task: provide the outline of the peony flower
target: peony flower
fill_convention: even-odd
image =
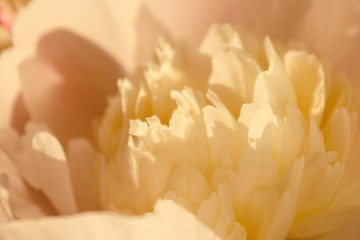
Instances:
[[[357,117],[356,91],[349,80],[297,43],[284,43],[293,38],[303,41],[311,51],[329,58],[337,69],[341,69],[355,81],[360,76],[355,63],[358,58],[357,2],[326,1],[327,16],[323,16],[324,1],[302,1],[269,3],[262,1],[196,2],[180,1],[173,3],[161,0],[124,2],[116,1],[62,1],[34,0],[19,15],[13,31],[14,48],[2,53],[0,59],[1,89],[7,89],[1,94],[2,110],[1,126],[13,127],[0,131],[0,171],[1,221],[56,215],[66,215],[89,210],[116,210],[122,214],[92,213],[65,217],[45,218],[37,222],[30,220],[10,223],[0,229],[2,235],[8,237],[27,238],[30,227],[37,238],[43,237],[44,231],[54,237],[62,237],[58,227],[63,225],[69,234],[83,234],[90,225],[93,238],[103,238],[103,226],[109,226],[107,233],[126,237],[141,238],[139,228],[146,234],[166,238],[217,238],[307,238],[322,234],[326,237],[358,236],[358,189],[356,169]],[[267,35],[282,42],[258,38],[243,30],[235,29],[228,25],[212,27],[201,47],[202,56],[196,50],[208,27],[215,22],[231,22],[241,24],[261,37]],[[158,60],[133,75],[134,70],[148,61],[159,36],[165,37],[156,53]],[[335,23],[330,31],[317,27],[330,20]],[[141,214],[151,211],[142,217],[129,217],[128,214]],[[107,108],[107,98],[115,94],[111,99]],[[336,47],[339,42],[344,43],[342,48]]]

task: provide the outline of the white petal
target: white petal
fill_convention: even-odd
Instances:
[[[20,240],[25,239],[51,239],[57,240],[68,239],[110,239],[165,239],[194,239],[211,239],[215,240],[219,239],[215,234],[196,219],[195,216],[188,212],[171,201],[167,200],[157,202],[154,213],[145,214],[144,216],[127,216],[114,213],[88,213],[76,215],[69,217],[47,218],[31,221],[21,221],[6,225],[0,229],[0,234],[4,240],[12,239],[16,239]]]

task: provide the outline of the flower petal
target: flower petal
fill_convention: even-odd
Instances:
[[[1,60],[0,66],[6,68],[6,71],[1,71],[1,85],[5,86],[19,84],[20,78],[23,84],[25,104],[29,111],[32,118],[50,125],[53,130],[62,142],[68,140],[69,135],[90,137],[90,123],[84,124],[78,124],[85,119],[91,119],[95,116],[100,115],[106,104],[106,99],[109,94],[115,93],[116,89],[114,88],[117,78],[122,76],[124,72],[120,66],[120,62],[127,60],[132,55],[127,51],[133,42],[125,40],[126,28],[119,29],[109,13],[110,2],[117,1],[79,1],[75,2],[67,0],[63,1],[46,1],[40,0],[31,2],[18,16],[13,35],[14,47],[9,52],[10,57]],[[10,88],[5,104],[7,108],[15,101],[18,88]],[[77,113],[78,118],[72,118],[73,113]],[[11,109],[6,109],[9,116],[11,116]],[[63,126],[69,124],[65,132]],[[78,14],[80,8],[82,15]],[[6,121],[1,125],[6,125]]]
[[[20,138],[13,130],[5,130],[0,133],[0,146],[5,149],[6,153],[14,163],[17,169],[25,180],[36,190],[41,190],[49,199],[59,213],[65,214],[74,213],[76,209],[75,204],[68,168],[64,153],[60,144],[51,134],[47,133],[47,129],[42,126],[31,123],[27,125],[26,134]]]
[[[20,67],[20,75],[23,88],[23,93],[26,106],[32,119],[39,122],[46,123],[54,132],[57,137],[64,143],[70,138],[81,136],[91,138],[92,130],[91,120],[102,113],[106,105],[106,100],[108,96],[116,92],[116,79],[121,76],[122,72],[117,62],[109,56],[97,46],[78,36],[70,32],[66,31],[58,30],[47,35],[41,40],[38,47],[36,56],[23,62]]]
[[[81,214],[70,217],[46,218],[33,221],[21,221],[6,225],[0,229],[0,234],[4,240],[11,239],[28,239],[31,233],[31,238],[38,239],[56,239],[56,240],[73,238],[71,239],[146,239],[150,238],[155,239],[219,239],[212,231],[208,229],[195,218],[196,217],[171,201],[167,200],[162,200],[157,203],[154,213],[150,213],[143,216],[127,216],[114,213],[89,213]]]
[[[34,189],[25,182],[18,172],[14,164],[10,160],[4,152],[0,149],[0,173],[1,177],[0,182],[0,188],[2,193],[0,197],[0,201],[3,207],[5,207],[6,212],[7,220],[10,220],[9,216],[13,219],[18,219],[34,217],[38,217],[50,215],[55,215],[56,213],[51,204],[44,195],[43,193]]]
[[[303,23],[303,27],[299,37],[309,45],[311,49],[330,58],[337,69],[344,71],[358,84],[360,84],[360,72],[358,68],[358,63],[360,60],[360,48],[358,43],[360,42],[360,5],[359,1],[347,0],[321,0],[319,1],[311,1],[311,6],[308,10],[306,19]]]
[[[99,201],[97,194],[97,187],[94,162],[97,157],[97,154],[90,144],[86,140],[82,139],[74,139],[69,142],[68,149],[68,160],[67,160],[70,173],[71,181],[76,201],[78,211],[89,210],[97,210],[100,208]]]

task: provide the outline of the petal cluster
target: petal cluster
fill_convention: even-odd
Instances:
[[[162,41],[156,52],[158,60],[129,79],[123,79],[118,82],[119,94],[112,98],[98,129],[98,143],[103,153],[96,164],[103,208],[139,214],[152,211],[157,199],[170,199],[185,207],[223,239],[265,239],[308,238],[332,232],[342,225],[360,208],[360,176],[356,170],[359,165],[357,145],[359,141],[358,126],[358,91],[344,75],[332,70],[328,64],[306,50],[301,44],[294,42],[285,44],[265,38],[258,39],[242,29],[227,25],[213,25],[202,43],[199,54],[189,60],[189,53],[183,49],[176,49]]]

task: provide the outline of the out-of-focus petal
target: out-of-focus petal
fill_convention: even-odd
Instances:
[[[297,0],[293,1],[279,0],[274,1],[258,0],[225,0],[227,1],[217,0],[210,1],[202,0],[196,1],[186,0],[180,1],[152,0],[147,0],[144,4],[150,13],[152,13],[169,33],[173,38],[187,39],[198,45],[211,24],[216,23],[227,23],[240,24],[250,29],[254,32],[260,35],[269,35],[276,38],[287,39],[292,36],[297,32],[304,16],[306,15],[310,0]]]
[[[334,231],[319,237],[310,239],[311,240],[344,240],[342,239],[351,240],[356,240],[360,239],[360,216],[356,216],[346,220],[344,224]]]
[[[5,223],[13,219],[13,215],[11,209],[10,210],[9,198],[8,183],[8,179],[5,173],[1,172],[0,175],[0,224],[1,224]]]
[[[0,195],[0,199],[1,205],[5,206],[6,213],[7,217],[7,221],[11,219],[17,219],[38,217],[51,215],[55,215],[56,213],[52,206],[43,193],[34,189],[26,183],[20,175],[16,168],[4,152],[0,149],[0,173],[1,177],[0,182],[0,192],[4,193]],[[8,204],[6,207],[6,203]]]
[[[1,114],[0,123],[0,127],[10,126],[15,114],[17,114],[18,122],[20,122],[27,118],[26,115],[26,111],[23,109],[19,109],[16,107],[17,105],[18,98],[21,87],[20,82],[16,79],[17,73],[16,71],[11,71],[12,69],[16,69],[17,60],[17,55],[10,50],[6,50],[1,53],[0,58],[0,89],[2,89],[0,96],[0,108]]]
[[[45,131],[49,131],[45,127],[37,125],[31,123],[27,125],[26,134],[21,138],[17,133],[11,130],[2,130],[0,134],[0,146],[5,149],[6,153],[13,162],[21,175],[34,189],[42,191],[50,201],[58,212],[62,214],[70,214],[76,211],[75,201],[70,180],[69,172],[64,152],[58,141],[50,134]]]
[[[69,142],[67,154],[68,158],[67,160],[73,189],[76,201],[78,211],[92,210],[96,210],[100,209],[100,200],[98,196],[98,192],[97,179],[95,173],[95,168],[94,164],[97,157],[98,157],[96,152],[89,143],[89,142],[83,139],[74,139]]]
[[[303,28],[298,37],[306,43],[315,52],[322,54],[331,59],[336,68],[347,73],[360,86],[360,72],[358,67],[360,60],[360,2],[355,0],[320,0],[318,1],[311,1],[311,6],[308,10],[308,12],[303,24]]]
[[[70,0],[57,1],[53,0],[37,0],[29,3],[18,16],[14,29],[13,38],[17,50],[22,51],[25,57],[29,57],[30,55],[35,53],[37,45],[43,36],[52,31],[62,29],[73,32],[102,48],[109,54],[114,57],[121,53],[120,47],[126,47],[121,45],[121,41],[118,42],[119,39],[116,33],[117,29],[113,23],[106,6],[103,1],[93,0],[80,0],[75,2]]]
[[[21,78],[25,92],[25,106],[29,109],[30,117],[49,125],[62,142],[66,141],[69,137],[80,136],[89,137],[91,128],[89,120],[101,114],[105,106],[107,97],[116,91],[116,80],[124,74],[119,62],[132,62],[126,60],[133,55],[125,53],[131,48],[132,41],[127,41],[126,33],[131,27],[120,29],[110,13],[110,3],[96,0],[88,1],[83,0],[74,2],[69,0],[57,1],[38,0],[32,2],[20,13],[14,26],[13,37],[14,47],[9,52],[11,63],[6,59],[1,59],[0,66],[6,70],[1,73],[1,86],[18,85]],[[6,115],[14,115],[13,104],[16,100],[17,95],[12,93],[11,97],[7,97],[6,111],[13,110]],[[120,14],[127,11],[123,8],[117,8]],[[86,124],[78,124],[87,118]],[[4,121],[3,125],[8,125],[8,120]],[[73,118],[73,113],[77,113],[77,117]],[[34,76],[34,71],[38,71]],[[9,94],[17,91],[13,90]]]
[[[169,200],[161,200],[155,207],[155,212],[147,214],[143,216],[131,216],[121,215],[114,213],[87,213],[69,217],[47,218],[41,219],[34,221],[21,221],[6,225],[0,229],[0,234],[4,240],[11,239],[28,239],[30,235],[32,239],[52,239],[56,240],[67,239],[130,239],[190,239],[220,239],[209,229],[208,229],[201,223],[191,213]]]
[[[103,112],[106,105],[106,100],[108,96],[116,92],[116,80],[123,74],[117,62],[108,55],[97,46],[74,34],[68,31],[58,30],[45,36],[39,43],[37,56],[22,63],[20,69],[20,75],[23,86],[23,91],[25,103],[31,118],[35,121],[46,123],[51,129],[60,141],[65,144],[71,137],[86,137],[91,139],[92,133],[92,120]]]

